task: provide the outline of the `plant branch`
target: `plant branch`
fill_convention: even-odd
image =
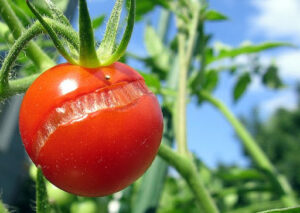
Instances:
[[[49,206],[47,191],[44,177],[40,168],[37,169],[36,187],[36,212],[39,213],[49,213],[50,211],[50,204]]]
[[[158,155],[162,158],[176,169],[186,181],[190,188],[194,194],[198,204],[204,209],[206,213],[217,213],[218,211],[212,199],[209,194],[206,190],[203,183],[202,183],[196,168],[194,164],[192,162],[189,157],[183,156],[175,152],[165,144],[161,144]]]
[[[8,0],[1,0],[0,3],[0,15],[10,29],[15,39],[18,39],[22,34],[24,30],[24,28],[16,15],[12,9],[7,1]],[[36,43],[31,42],[26,50],[27,55],[40,70],[45,70],[55,65],[55,62],[35,44]]]
[[[56,33],[50,25],[48,25],[48,24],[43,17],[30,2],[30,0],[26,0],[27,4],[31,11],[39,21],[44,28],[45,29],[52,40],[55,46],[60,53],[66,60],[72,64],[78,64],[72,57],[66,49]],[[67,24],[66,26],[68,26]]]
[[[194,6],[192,22],[189,30],[189,34],[188,38],[187,47],[186,46],[186,36],[184,32],[183,33],[184,24],[181,19],[177,19],[179,32],[178,38],[179,58],[180,67],[179,80],[177,110],[178,118],[177,131],[178,149],[179,153],[184,154],[188,153],[186,134],[187,136],[186,129],[186,107],[187,85],[187,79],[188,71],[192,61],[194,50],[195,43],[197,39],[197,35],[198,35],[197,31],[199,20],[199,7],[197,3]]]
[[[10,96],[10,95],[20,91],[19,89],[15,90],[10,86],[8,81],[9,73],[11,69],[12,65],[13,65],[22,49],[35,37],[39,35],[44,32],[44,28],[39,22],[35,22],[28,30],[24,32],[20,38],[15,42],[4,61],[1,68],[0,73],[0,94],[1,98]],[[74,47],[78,47],[79,43],[78,38],[76,32],[71,30],[70,28],[51,19],[45,19],[57,32],[65,37]],[[23,85],[18,84],[22,89],[28,86],[27,84]]]
[[[183,155],[187,155],[188,153],[187,143],[186,132],[186,106],[187,84],[187,76],[188,68],[187,68],[185,55],[186,55],[185,47],[185,43],[186,37],[184,34],[180,33],[178,36],[179,42],[178,40],[179,48],[179,61],[180,65],[179,80],[178,94],[177,101],[177,117],[178,115],[177,123],[176,128],[177,126],[177,134],[178,152]]]
[[[220,111],[227,119],[233,127],[240,138],[245,148],[250,155],[254,162],[257,166],[268,174],[277,189],[278,189],[282,196],[282,201],[288,206],[292,206],[297,204],[297,203],[292,190],[289,184],[286,179],[282,176],[278,174],[275,168],[271,163],[264,153],[257,144],[253,138],[245,128],[242,124],[222,102],[212,96],[207,92],[201,90],[200,94],[204,99],[208,101],[220,110]]]

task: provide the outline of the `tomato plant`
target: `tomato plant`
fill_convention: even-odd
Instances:
[[[90,69],[75,65],[63,64],[56,66],[42,74],[29,88],[24,98],[20,111],[20,131],[24,145],[33,162],[40,167],[47,179],[60,188],[72,193],[84,196],[102,196],[110,194],[124,188],[141,176],[150,165],[158,150],[162,135],[162,113],[157,99],[147,88],[142,77],[133,69],[123,63],[115,63],[111,66]]]
[[[32,165],[36,184],[36,213],[63,212],[175,212],[251,212],[276,207],[295,206],[298,202],[293,189],[257,144],[253,137],[239,120],[222,101],[214,97],[213,93],[221,79],[222,72],[229,72],[231,76],[237,77],[233,92],[234,102],[238,101],[246,91],[253,77],[262,77],[265,85],[276,88],[282,86],[275,64],[265,72],[253,55],[268,49],[291,45],[287,43],[277,42],[266,42],[258,45],[244,44],[235,48],[219,45],[211,45],[212,34],[206,32],[206,22],[227,20],[226,16],[208,7],[208,2],[204,0],[148,0],[140,1],[130,0],[116,0],[101,43],[94,38],[94,30],[101,25],[104,19],[102,15],[92,21],[89,14],[86,0],[79,0],[79,33],[74,29],[64,14],[57,6],[59,2],[66,7],[68,1],[56,0],[53,4],[52,0],[36,1],[24,1],[0,0],[0,51],[4,50],[8,52],[0,68],[0,99],[4,100],[16,94],[26,92],[20,109],[19,128],[26,151],[33,162],[39,169]],[[188,146],[187,111],[187,104],[193,104],[200,108],[204,102],[213,105],[230,123],[255,166],[250,169],[210,169],[192,153]],[[157,29],[148,24],[145,29],[145,45],[149,56],[144,57],[132,52],[125,53],[132,33],[135,20],[143,20],[145,15],[159,5],[163,7]],[[128,15],[121,42],[117,42],[122,10],[126,4]],[[137,61],[148,71],[140,74],[124,63],[118,62],[121,58],[125,62],[132,59]],[[233,61],[223,67],[224,59],[235,59],[242,55],[250,58],[249,62],[238,63]],[[67,62],[56,66],[53,44]],[[168,166],[174,167],[181,177],[167,177]],[[52,40],[47,43],[45,37],[34,40],[40,34],[45,34]],[[15,62],[21,65],[16,68],[21,74],[11,71]],[[0,212],[6,212],[6,207],[0,200]],[[69,1],[74,10],[78,1]],[[153,93],[160,94],[160,104],[158,101]],[[6,130],[12,127],[12,123],[7,123]],[[156,154],[160,155],[152,164]],[[38,20],[31,23],[33,16]],[[144,174],[135,184],[131,184]],[[11,45],[2,45],[4,41]],[[78,195],[95,198],[74,196]]]

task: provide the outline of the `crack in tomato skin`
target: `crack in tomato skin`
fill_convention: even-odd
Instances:
[[[128,83],[123,82],[113,86],[108,86],[94,92],[77,97],[75,100],[69,101],[58,107],[52,110],[52,111],[45,122],[37,132],[36,137],[36,142],[37,144],[35,152],[36,159],[40,151],[51,134],[52,135],[59,126],[67,125],[71,123],[80,121],[84,119],[91,114],[101,110],[114,110],[122,108],[130,104],[132,104],[140,97],[151,93],[145,85],[143,81],[139,80]]]
[[[46,121],[51,111],[66,102],[73,100],[81,96],[95,91],[108,86],[116,85],[123,82],[125,83],[144,79],[134,70],[125,64],[117,62],[109,66],[91,69],[84,68],[76,65],[66,64],[61,64],[48,70],[39,76],[28,89],[23,100],[20,111],[19,124],[21,136],[27,152],[28,152],[29,156],[34,156],[35,139],[34,138],[37,132]],[[111,77],[110,81],[105,80],[105,75],[110,75]],[[28,113],[31,118],[26,118]],[[33,163],[35,160],[33,157]]]
[[[142,175],[151,164],[157,153],[162,136],[163,126],[163,118],[159,104],[155,96],[148,90],[142,77],[133,69],[122,63],[116,63],[108,67],[102,67],[95,69],[88,69],[68,64],[59,65],[47,71],[40,76],[27,91],[21,107],[19,123],[21,136],[27,152],[35,164],[41,167],[46,178],[56,186],[71,193],[84,196],[105,196],[120,190],[129,185]]]

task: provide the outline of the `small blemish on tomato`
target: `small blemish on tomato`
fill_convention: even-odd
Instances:
[[[105,75],[105,79],[108,80],[112,79],[111,78],[111,76],[109,75]]]

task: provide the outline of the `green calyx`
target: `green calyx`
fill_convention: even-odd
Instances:
[[[70,35],[65,35],[61,36],[61,32],[57,32],[56,29],[51,26],[43,15],[27,0],[28,6],[49,35],[57,49],[66,60],[70,63],[79,65],[84,67],[93,68],[101,66],[108,66],[121,58],[124,54],[130,40],[134,25],[135,17],[135,0],[127,0],[126,3],[128,11],[127,25],[122,38],[119,44],[116,43],[116,39],[119,26],[120,18],[124,2],[124,0],[116,0],[116,2],[110,17],[108,21],[104,37],[98,48],[96,50],[96,45],[93,26],[89,13],[86,0],[79,0],[79,33],[77,33],[76,37],[69,38]],[[47,17],[59,22],[69,28],[71,26],[64,14],[49,0],[43,0],[46,4],[51,12],[51,17]],[[70,45],[69,40],[79,40],[79,48],[74,48],[74,45]]]

